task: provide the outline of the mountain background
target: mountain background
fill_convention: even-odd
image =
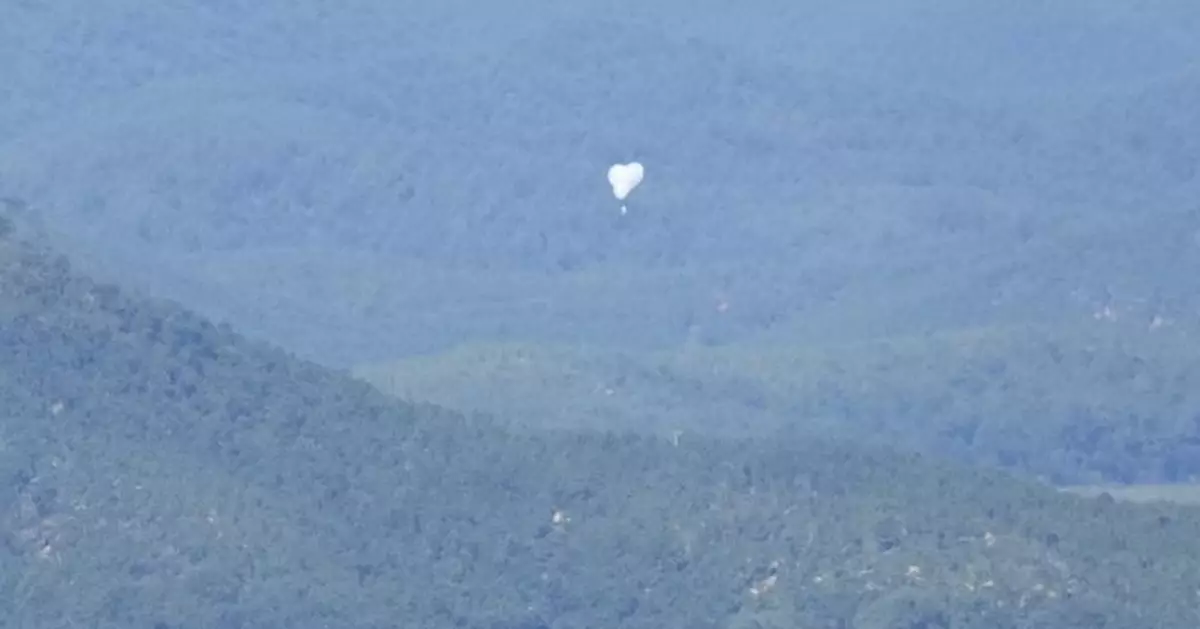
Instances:
[[[964,4],[931,1],[822,3],[755,1],[730,18],[725,3],[660,4],[524,2],[510,7],[358,1],[335,8],[319,3],[184,2],[153,8],[109,0],[58,4],[14,3],[2,10],[6,94],[0,101],[0,187],[46,212],[62,237],[100,269],[330,364],[348,366],[500,340],[668,349],[696,339],[721,345],[745,340],[813,344],[996,323],[1079,322],[1107,305],[1194,321],[1197,242],[1197,67],[1196,11],[1186,2]],[[648,177],[621,218],[603,177],[609,163],[630,159],[645,162]]]
[[[610,426],[763,435],[787,425],[828,421],[857,434],[873,423],[929,451],[996,461],[1062,482],[1187,480],[1200,428],[1189,391],[1191,339],[1200,322],[1196,272],[1200,257],[1200,73],[1199,12],[1186,2],[964,4],[943,2],[750,2],[731,17],[726,4],[548,3],[489,7],[463,4],[182,2],[153,8],[110,0],[55,4],[13,3],[0,10],[5,91],[0,97],[0,190],[14,202],[34,207],[60,247],[98,276],[169,299],[324,364],[356,370],[396,393],[490,412],[537,407],[540,427]],[[561,413],[564,401],[523,394],[602,354],[586,370],[648,391],[605,408]],[[648,176],[622,217],[603,177],[609,163],[630,159],[645,162]],[[489,386],[519,372],[489,373],[495,347],[527,348],[543,361],[521,386]],[[705,393],[678,403],[653,372],[664,360],[681,366]],[[765,350],[798,358],[774,361],[769,374],[701,375],[710,362],[734,361],[744,373]],[[798,385],[760,394],[761,380],[827,380],[842,402]],[[977,350],[993,363],[970,385],[967,362]],[[1053,461],[1014,451],[1054,442]],[[591,382],[570,395],[577,401],[614,388]],[[815,358],[849,365],[841,377]],[[925,378],[905,366],[912,361],[930,365]],[[687,415],[698,398],[710,412]]]
[[[0,309],[4,565],[0,590],[11,626],[260,627],[312,622],[383,628],[403,616],[423,626],[535,629],[539,627],[1195,627],[1195,507],[1112,503],[1146,484],[1190,484],[1200,472],[1200,297],[1200,9],[1185,0],[957,2],[942,0],[799,2],[445,2],[184,0],[151,6],[126,0],[15,1],[0,6]],[[647,173],[622,216],[603,176],[612,162],[642,161]],[[1046,485],[1130,486],[1093,500],[1066,495]],[[781,596],[747,595],[779,580]]]

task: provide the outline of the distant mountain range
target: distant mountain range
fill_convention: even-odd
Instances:
[[[1175,316],[1193,316],[1200,194],[1197,95],[1197,12],[1186,2],[1121,5],[860,0],[841,4],[755,0],[731,18],[725,3],[670,3],[614,11],[611,3],[526,0],[510,11],[451,2],[404,8],[370,0],[331,15],[313,3],[173,4],[122,22],[122,1],[0,8],[0,66],[15,96],[0,102],[0,188],[40,206],[66,249],[115,277],[327,363],[345,366],[438,351],[469,342],[579,342],[635,349],[678,347],[697,323],[714,344],[779,333],[857,339],[967,326],[1071,320],[1112,296],[1172,303]],[[610,163],[634,158],[646,163],[647,177],[621,218],[603,175]],[[723,323],[703,320],[719,290],[737,299]]]

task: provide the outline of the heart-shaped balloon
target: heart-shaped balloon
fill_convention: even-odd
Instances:
[[[643,165],[635,161],[627,164],[615,164],[608,170],[608,179],[612,187],[613,193],[616,198],[623,201],[642,181],[644,173]]]

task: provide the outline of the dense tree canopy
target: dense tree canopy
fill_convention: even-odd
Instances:
[[[432,406],[396,402],[362,382],[253,341],[170,304],[145,300],[72,271],[69,260],[8,230],[0,245],[0,382],[2,487],[0,513],[5,568],[0,586],[7,617],[19,626],[218,627],[297,625],[467,627],[789,627],[793,626],[918,627],[1194,627],[1200,519],[1193,509],[1077,497],[1001,474],[826,435],[796,440],[725,440],[689,434],[673,440],[616,431],[519,432]]]

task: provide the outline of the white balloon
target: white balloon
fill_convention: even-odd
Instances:
[[[629,194],[641,183],[644,173],[643,165],[635,161],[628,164],[615,164],[608,170],[608,179],[612,187],[614,196],[619,200],[624,201]]]

